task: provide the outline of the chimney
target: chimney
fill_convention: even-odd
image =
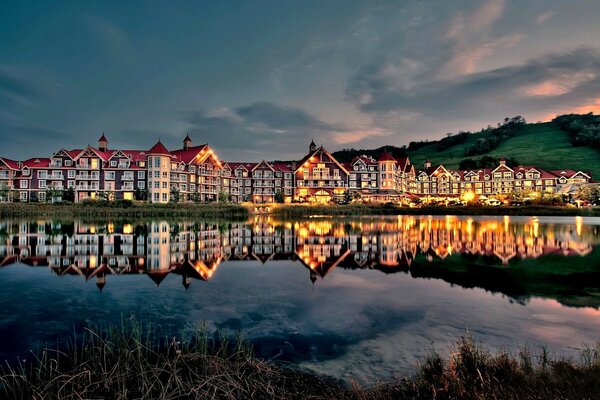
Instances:
[[[427,169],[431,167],[431,162],[430,160],[426,160],[424,164],[424,167]]]

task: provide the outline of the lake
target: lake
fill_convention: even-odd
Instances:
[[[595,344],[600,338],[600,218],[564,217],[437,217],[415,216],[348,218],[315,217],[294,221],[277,221],[265,215],[246,222],[154,221],[84,221],[20,220],[0,221],[0,359],[12,359],[82,332],[88,324],[104,325],[130,319],[156,325],[161,332],[174,335],[198,325],[227,332],[241,331],[262,358],[289,362],[340,379],[367,382],[410,374],[421,358],[434,348],[445,352],[455,338],[468,332],[491,349],[529,347],[535,350],[544,346],[559,355],[573,356],[585,344]]]

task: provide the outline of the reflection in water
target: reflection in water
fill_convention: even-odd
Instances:
[[[433,345],[444,351],[448,343],[467,328],[492,348],[545,344],[565,353],[583,343],[594,344],[600,327],[600,218],[482,218],[404,216],[387,218],[327,219],[281,222],[262,217],[245,223],[170,222],[98,223],[43,221],[0,221],[0,288],[4,301],[0,310],[0,359],[27,353],[37,343],[49,343],[82,330],[87,321],[118,323],[123,316],[154,322],[169,333],[201,321],[211,329],[243,330],[261,357],[289,361],[341,379],[375,379],[412,372],[415,364]],[[103,292],[91,289],[84,281],[94,282]]]
[[[47,266],[58,275],[79,275],[86,279],[94,279],[101,290],[106,284],[108,275],[136,274],[144,273],[158,285],[169,273],[182,276],[183,286],[187,289],[194,280],[210,280],[223,261],[259,260],[263,263],[278,260],[297,260],[309,270],[309,278],[314,283],[319,277],[323,278],[335,268],[354,269],[375,269],[387,272],[408,271],[413,263],[423,259],[424,264],[443,265],[445,260],[460,256],[460,261],[473,263],[478,256],[484,265],[508,265],[529,259],[537,259],[543,256],[582,257],[590,255],[600,240],[598,226],[583,223],[583,218],[568,219],[570,223],[542,223],[536,218],[510,218],[478,219],[449,216],[443,218],[401,216],[393,218],[344,220],[325,219],[296,222],[280,222],[261,217],[249,222],[226,224],[165,221],[131,224],[37,221],[33,222],[17,222],[7,221],[0,223],[0,267],[18,262],[33,266]]]

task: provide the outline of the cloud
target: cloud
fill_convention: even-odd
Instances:
[[[535,20],[537,25],[542,25],[549,20],[558,14],[558,13],[554,11],[551,11],[538,15]]]
[[[38,107],[38,102],[43,99],[55,97],[61,93],[65,88],[64,84],[53,74],[49,71],[43,68],[27,65],[0,64],[0,103],[5,107],[23,106],[32,107]]]
[[[304,155],[309,142],[313,139],[331,150],[336,150],[339,146],[357,142],[372,137],[385,135],[385,130],[373,128],[354,128],[340,124],[327,122],[301,108],[281,105],[263,101],[237,107],[232,110],[225,108],[189,111],[182,113],[185,122],[190,124],[189,132],[191,136],[208,142],[218,150],[223,149],[224,157],[231,160],[252,161],[260,160],[260,154],[279,159],[298,159]]]
[[[399,113],[408,112],[419,113],[426,116],[449,119],[457,118],[468,119],[471,114],[479,119],[495,120],[502,116],[521,114],[525,110],[534,115],[539,115],[553,109],[573,107],[584,104],[593,104],[600,91],[600,54],[596,49],[582,48],[573,51],[547,55],[524,63],[448,79],[435,79],[421,82],[410,90],[397,86],[395,81],[385,71],[390,68],[385,64],[373,64],[361,70],[349,81],[347,91],[349,96],[362,111],[377,115],[393,111]],[[371,100],[365,104],[364,98]]]

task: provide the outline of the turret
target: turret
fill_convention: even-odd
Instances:
[[[309,146],[309,153],[312,153],[316,151],[316,143],[315,145],[314,140],[315,139],[311,140],[311,142]]]
[[[192,147],[192,141],[188,134],[183,141],[183,149],[186,150],[187,150]]]
[[[108,141],[104,134],[104,132],[101,137],[98,140],[98,149],[101,151],[107,151],[108,147]]]

